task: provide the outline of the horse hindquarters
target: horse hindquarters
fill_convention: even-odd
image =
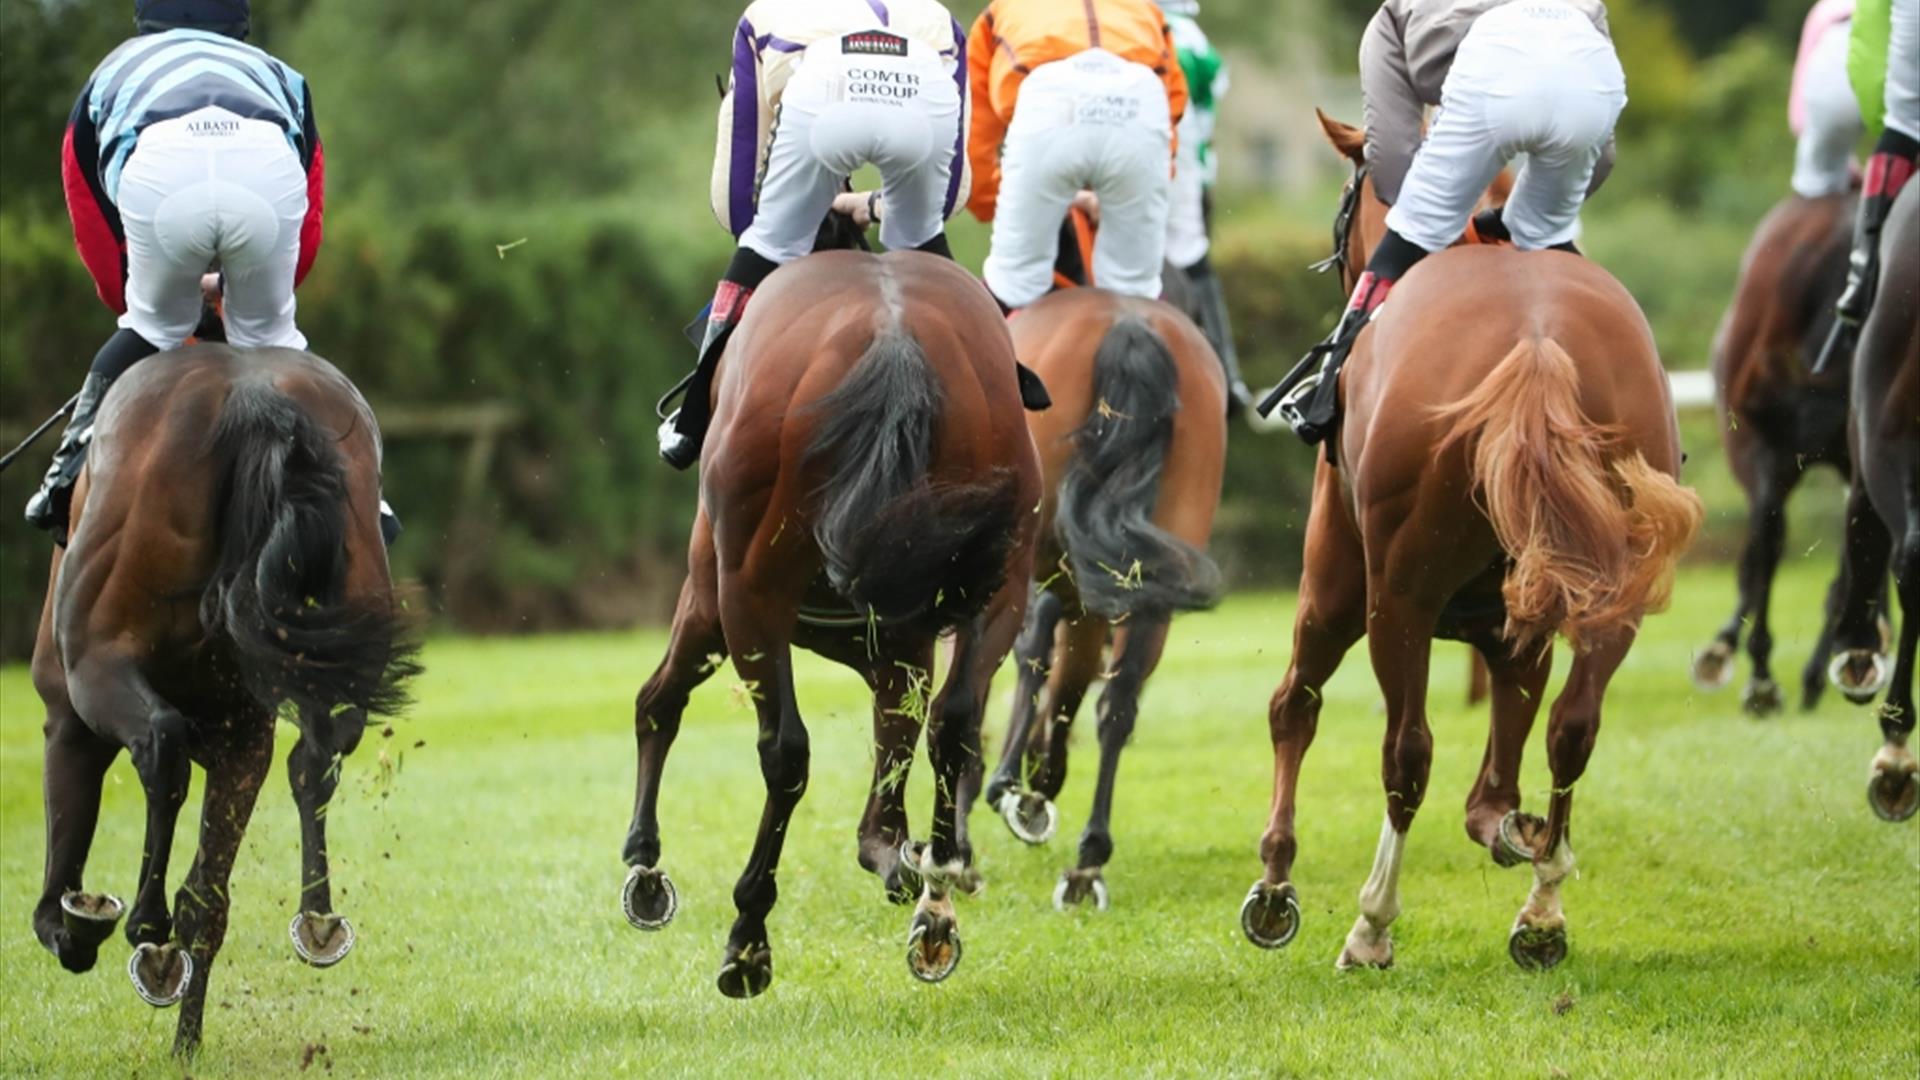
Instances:
[[[1449,425],[1441,446],[1468,441],[1474,488],[1510,564],[1503,587],[1507,613],[1506,635],[1516,650],[1549,646],[1552,634],[1565,634],[1577,652],[1568,683],[1552,710],[1546,742],[1554,786],[1545,836],[1534,853],[1535,887],[1510,940],[1510,951],[1521,966],[1551,966],[1566,954],[1564,923],[1559,911],[1558,887],[1573,865],[1566,841],[1573,785],[1583,773],[1595,741],[1606,684],[1627,652],[1642,616],[1666,603],[1674,565],[1700,525],[1704,512],[1698,497],[1649,463],[1633,432],[1598,426],[1580,408],[1580,371],[1573,358],[1553,339],[1519,341],[1470,395],[1440,412]]]
[[[1507,635],[1520,646],[1543,642],[1559,631],[1579,650],[1601,638],[1636,626],[1644,613],[1661,608],[1669,596],[1673,567],[1699,528],[1704,512],[1698,496],[1652,466],[1628,435],[1596,424],[1580,410],[1580,374],[1574,359],[1552,338],[1518,342],[1473,393],[1438,414],[1450,424],[1439,449],[1461,442],[1471,442],[1471,469],[1476,492],[1501,545],[1513,562],[1502,588],[1508,614]]]
[[[1177,611],[1206,609],[1218,601],[1221,588],[1220,570],[1205,554],[1153,520],[1179,409],[1178,370],[1165,342],[1144,320],[1128,315],[1115,319],[1094,356],[1094,408],[1073,435],[1074,461],[1061,484],[1056,524],[1083,607],[1110,620],[1139,616],[1166,617]]]
[[[859,610],[881,618],[915,618],[939,630],[958,626],[984,610],[1001,587],[1019,530],[1019,473],[1011,467],[989,471],[984,479],[961,483],[932,480],[937,434],[945,410],[944,392],[919,343],[902,331],[880,333],[840,387],[809,408],[823,416],[806,456],[828,474],[818,494],[813,530],[831,585]]]

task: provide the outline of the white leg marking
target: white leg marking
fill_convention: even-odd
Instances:
[[[1392,962],[1392,946],[1389,927],[1400,912],[1398,885],[1406,834],[1395,831],[1390,818],[1383,821],[1382,831],[1372,870],[1359,895],[1360,915],[1349,934],[1337,964],[1342,969],[1358,966],[1386,967]]]

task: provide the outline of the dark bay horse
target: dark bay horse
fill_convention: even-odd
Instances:
[[[1066,779],[1069,729],[1092,681],[1107,678],[1097,709],[1100,764],[1092,812],[1079,844],[1077,865],[1065,871],[1054,895],[1057,908],[1091,898],[1104,910],[1109,895],[1101,874],[1113,848],[1109,824],[1119,757],[1134,728],[1144,685],[1159,661],[1173,613],[1210,607],[1220,596],[1220,571],[1204,553],[1219,500],[1226,448],[1225,378],[1213,349],[1193,321],[1165,303],[1125,297],[1097,288],[1072,288],[1050,294],[1019,312],[1010,322],[1016,353],[1047,382],[1054,407],[1027,417],[1044,475],[1034,593],[1017,649],[1017,682],[1007,739],[985,794],[1018,838],[1033,845],[1050,839],[1059,818],[1053,803]],[[1110,641],[1114,655],[1110,668],[1102,659]]]
[[[1727,623],[1693,659],[1694,684],[1707,691],[1724,687],[1733,678],[1735,653],[1744,630],[1753,673],[1742,694],[1743,708],[1756,717],[1780,710],[1784,696],[1771,671],[1770,589],[1785,546],[1787,500],[1810,466],[1827,465],[1848,476],[1852,467],[1847,431],[1847,372],[1840,368],[1816,376],[1809,371],[1831,325],[1834,302],[1844,284],[1856,197],[1849,193],[1810,199],[1791,194],[1762,220],[1744,255],[1735,295],[1716,333],[1711,356],[1722,441],[1731,466],[1749,501],[1748,537],[1738,565],[1738,603]],[[1835,579],[1821,633],[1801,677],[1803,707],[1814,707],[1824,686],[1839,582]]]
[[[1886,821],[1904,821],[1920,809],[1920,765],[1908,743],[1916,724],[1914,695],[1916,647],[1920,642],[1920,185],[1909,184],[1893,205],[1882,238],[1882,274],[1873,308],[1853,358],[1852,383],[1856,472],[1849,502],[1847,588],[1836,638],[1838,653],[1832,666],[1832,680],[1853,701],[1867,703],[1884,683],[1888,692],[1877,714],[1885,741],[1871,765],[1867,796],[1874,812]],[[1877,616],[1889,557],[1901,610],[1897,649],[1890,678],[1886,674]]]
[[[355,748],[369,713],[392,713],[405,702],[400,683],[418,670],[393,594],[379,524],[380,442],[372,413],[349,381],[329,363],[307,353],[197,345],[150,358],[120,379],[106,399],[75,496],[70,543],[56,555],[31,668],[46,708],[45,787],[48,839],[44,890],[32,916],[36,935],[70,972],[89,970],[125,908],[115,896],[85,893],[82,879],[107,768],[123,748],[129,752],[148,800],[145,852],[125,933],[136,949],[127,967],[139,994],[155,1007],[182,1003],[174,1048],[188,1054],[200,1039],[208,981],[228,924],[228,877],[270,760],[276,715],[286,703],[303,733],[288,762],[304,838],[302,901],[290,931],[301,958],[322,967],[337,962],[352,944],[352,927],[330,910],[323,819],[342,756]],[[165,879],[178,814],[187,795],[191,761],[207,769],[198,854],[169,910]]]
[[[1701,502],[1676,482],[1680,453],[1675,416],[1650,329],[1629,293],[1599,267],[1577,255],[1471,245],[1437,253],[1413,269],[1362,335],[1340,378],[1345,420],[1317,466],[1291,663],[1269,706],[1275,773],[1271,817],[1260,847],[1266,870],[1241,907],[1242,929],[1257,946],[1284,946],[1297,934],[1302,915],[1291,873],[1297,849],[1293,818],[1299,769],[1316,730],[1324,685],[1352,644],[1365,635],[1389,719],[1381,753],[1386,812],[1376,859],[1338,966],[1388,966],[1405,837],[1426,793],[1433,744],[1424,711],[1432,639],[1466,640],[1486,656],[1492,680],[1493,720],[1481,773],[1467,799],[1466,832],[1501,865],[1532,863],[1535,883],[1509,937],[1509,953],[1523,967],[1548,967],[1568,949],[1558,889],[1574,865],[1568,830],[1574,788],[1594,747],[1606,686],[1628,651],[1643,614],[1666,600],[1673,565],[1701,522]],[[1548,679],[1554,634],[1567,636],[1575,653],[1566,687],[1552,707],[1546,742],[1553,784],[1546,820],[1519,812],[1521,756]],[[1384,231],[1385,211],[1364,174],[1360,130],[1323,119],[1329,138],[1355,163],[1359,199],[1340,246],[1351,278]]]
[[[992,675],[1013,644],[1024,613],[1041,492],[1039,467],[1024,424],[1012,349],[1001,313],[979,283],[949,260],[912,251],[882,255],[832,251],[813,254],[770,275],[727,347],[716,382],[714,422],[701,459],[701,500],[668,652],[635,701],[638,777],[621,904],[634,927],[657,930],[673,919],[676,889],[658,866],[661,850],[657,805],[664,762],[690,694],[727,655],[754,700],[767,799],[751,858],[733,893],[738,911],[717,983],[728,997],[753,997],[770,985],[772,966],[767,925],[786,825],[807,784],[810,742],[795,699],[791,646],[798,644],[860,671],[873,690],[876,757],[872,796],[859,827],[859,858],[897,900],[918,897],[907,957],[915,977],[936,982],[954,970],[961,948],[949,890],[969,870],[971,853],[956,802],[960,781],[979,758],[979,725]],[[903,802],[904,781],[924,719],[936,793],[928,841],[912,843]],[[954,630],[953,660],[939,693],[929,695],[936,638]]]

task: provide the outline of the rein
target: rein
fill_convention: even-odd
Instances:
[[[1345,282],[1345,270],[1351,248],[1351,230],[1354,217],[1358,209],[1361,190],[1370,171],[1370,164],[1363,162],[1356,165],[1353,174],[1343,192],[1340,204],[1332,225],[1332,253],[1326,258],[1310,265],[1309,269],[1318,274],[1340,269]]]

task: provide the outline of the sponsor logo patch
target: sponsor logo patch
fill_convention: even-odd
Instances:
[[[882,31],[870,30],[845,35],[841,39],[841,51],[843,55],[869,55],[905,57],[909,54],[907,38]]]

